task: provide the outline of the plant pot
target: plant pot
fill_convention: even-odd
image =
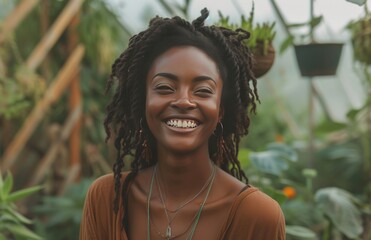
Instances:
[[[352,33],[352,42],[354,58],[356,60],[367,65],[371,65],[371,14],[367,15],[363,18],[351,24],[349,27]]]
[[[263,43],[258,42],[257,45],[253,51],[253,65],[252,70],[256,78],[258,78],[262,76],[268,72],[271,68],[273,64],[275,57],[275,51],[271,43],[270,45],[269,43],[266,53],[264,53],[264,48]]]
[[[341,43],[310,43],[312,44],[300,45],[294,45],[298,65],[302,76],[307,76],[311,77],[316,76],[328,76],[335,75],[339,62],[342,50],[343,44]]]

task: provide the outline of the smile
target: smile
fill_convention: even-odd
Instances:
[[[169,126],[179,128],[194,128],[198,126],[198,123],[193,120],[187,119],[169,119],[171,120],[167,120],[166,123]]]

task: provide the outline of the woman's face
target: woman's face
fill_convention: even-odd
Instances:
[[[172,151],[176,153],[187,153],[205,148],[204,150],[208,152],[208,140],[222,116],[221,104],[221,99],[223,83],[218,71],[216,63],[207,55],[198,48],[189,46],[171,48],[155,59],[147,75],[146,100],[146,117],[148,125],[157,142],[157,147],[168,151]]]

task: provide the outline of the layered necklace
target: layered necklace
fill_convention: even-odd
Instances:
[[[194,234],[196,228],[204,206],[206,202],[212,187],[215,178],[216,172],[216,167],[217,166],[213,165],[213,169],[211,175],[198,193],[188,200],[179,205],[175,210],[169,210],[166,206],[160,186],[157,175],[157,164],[154,168],[150,185],[149,193],[147,201],[147,239],[150,240],[150,225],[151,221],[150,214],[150,202],[152,194],[153,185],[156,178],[156,182],[160,197],[167,220],[168,223],[166,229],[165,236],[159,232],[160,236],[167,240],[173,239],[180,236],[184,234],[188,231],[187,240],[191,240]],[[174,236],[172,234],[172,230],[171,225],[176,216],[180,210],[197,198],[208,186],[208,189],[204,199],[194,217],[191,222],[190,226],[186,230],[186,231],[178,235]],[[169,216],[169,212],[175,214],[171,217]]]

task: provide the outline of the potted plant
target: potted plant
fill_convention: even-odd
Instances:
[[[351,34],[351,39],[353,50],[354,59],[362,63],[367,65],[371,65],[371,13],[368,11],[366,3],[365,6],[365,15],[361,18],[355,21],[350,22],[347,27]]]
[[[275,37],[276,33],[274,29],[275,22],[270,23],[268,22],[254,24],[254,3],[253,5],[248,18],[241,14],[241,20],[240,24],[234,24],[229,22],[229,16],[223,16],[219,10],[219,21],[215,24],[217,25],[234,30],[240,28],[245,30],[251,33],[250,39],[246,40],[246,44],[251,50],[253,54],[253,66],[252,70],[256,78],[258,78],[262,76],[268,72],[272,66],[275,58],[275,50],[272,44],[272,42]]]
[[[319,43],[314,40],[314,32],[317,26],[322,22],[323,18],[322,16],[314,16],[313,11],[313,0],[311,0],[311,17],[308,22],[292,24],[286,24],[283,19],[282,15],[273,1],[275,10],[283,21],[289,36],[282,44],[280,48],[280,53],[284,52],[290,45],[294,46],[295,53],[298,65],[301,75],[310,77],[317,76],[326,76],[335,75],[341,55],[343,43],[334,42],[326,43]],[[295,36],[291,31],[294,29],[303,27],[308,27],[309,29],[308,33],[300,34]]]

